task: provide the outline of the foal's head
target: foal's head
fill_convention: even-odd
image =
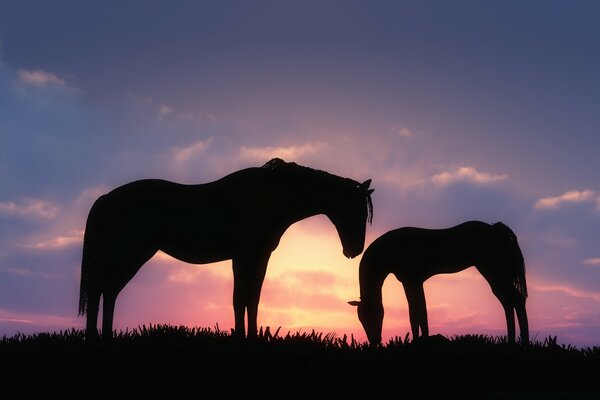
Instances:
[[[351,301],[347,303],[353,306],[356,306],[359,319],[367,335],[369,342],[373,345],[377,345],[381,343],[382,337],[382,327],[384,315],[384,309],[382,303],[377,301],[368,301],[363,300],[359,301]]]

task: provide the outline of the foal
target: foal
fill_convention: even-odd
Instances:
[[[500,300],[505,312],[509,342],[515,342],[515,310],[521,333],[521,340],[526,345],[529,341],[528,321],[525,306],[527,294],[524,259],[515,235],[509,227],[500,222],[491,225],[480,221],[470,221],[451,228],[434,230],[410,227],[405,227],[390,231],[376,239],[365,251],[360,263],[359,276],[361,301],[353,301],[348,304],[358,307],[358,315],[370,342],[375,345],[381,342],[381,332],[384,313],[381,290],[385,279],[391,272],[403,284],[409,307],[409,314],[413,339],[419,338],[419,329],[426,338],[429,334],[426,305],[423,284],[428,278],[438,274],[459,272],[471,266],[475,266],[489,284],[494,294]]]

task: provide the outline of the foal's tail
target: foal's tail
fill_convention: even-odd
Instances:
[[[92,270],[96,259],[95,239],[98,233],[98,213],[99,203],[101,198],[99,198],[92,207],[88,216],[84,235],[83,250],[81,273],[79,307],[78,315],[85,315],[87,311],[88,296]]]
[[[523,255],[518,243],[516,235],[508,226],[501,222],[498,222],[492,225],[494,230],[497,232],[508,245],[506,249],[504,250],[510,253],[506,255],[510,257],[512,272],[511,270],[512,278],[512,283],[519,293],[525,298],[528,296],[525,272],[525,263]]]

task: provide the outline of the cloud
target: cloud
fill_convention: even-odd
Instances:
[[[405,127],[400,127],[395,130],[397,134],[401,137],[407,138],[408,137],[412,137],[414,134],[415,133]]]
[[[494,174],[477,171],[474,167],[464,166],[451,171],[445,171],[437,174],[431,177],[431,181],[439,185],[448,185],[457,182],[466,182],[481,185],[486,185],[506,180],[510,177],[506,174]]]
[[[82,322],[77,320],[75,317],[70,317],[52,314],[22,312],[0,308],[0,326],[3,330],[16,333],[17,330],[20,331],[30,332],[32,329],[35,330],[42,327],[66,329],[76,326],[81,326]],[[11,329],[11,327],[17,328],[19,329]]]
[[[153,103],[153,97],[131,92],[128,92],[128,97],[131,102],[136,105],[148,105]]]
[[[242,146],[240,152],[241,157],[252,161],[263,162],[273,158],[278,157],[288,161],[296,161],[304,156],[315,154],[327,148],[328,144],[325,142],[317,142],[315,143],[310,142],[303,144],[284,147],[284,146],[277,147],[273,146],[262,147]]]
[[[5,202],[0,202],[0,216],[3,215],[24,217],[49,220],[54,218],[58,212],[58,207],[48,201],[37,199],[27,199],[20,203],[16,203],[11,201]]]
[[[565,285],[559,284],[552,284],[534,283],[528,282],[528,289],[537,291],[542,292],[559,292],[567,295],[573,297],[593,300],[600,303],[600,292],[592,292],[583,290]]]
[[[565,204],[572,203],[580,203],[592,201],[597,200],[595,201],[600,202],[600,198],[596,199],[595,197],[596,195],[595,191],[591,190],[571,190],[573,191],[568,191],[558,196],[542,198],[537,201],[534,205],[534,208],[539,209],[557,209],[561,206]]]
[[[592,266],[600,266],[600,257],[594,257],[596,258],[591,258],[585,259],[581,262],[585,265]]]
[[[60,235],[44,240],[24,245],[25,249],[38,250],[47,250],[62,249],[76,244],[81,245],[83,242],[83,238],[84,230],[79,230],[68,233],[68,235]]]
[[[182,147],[178,147],[172,148],[171,152],[174,158],[177,163],[183,163],[205,152],[206,148],[207,150],[211,144],[212,140],[210,138],[205,140],[200,140],[188,146]]]
[[[173,114],[174,110],[175,109],[170,106],[167,105],[167,104],[163,104],[159,107],[158,114],[159,114],[159,118],[163,118]]]
[[[25,84],[33,86],[56,86],[65,87],[67,84],[65,80],[52,73],[40,69],[38,70],[31,70],[19,69],[18,71],[19,81]]]
[[[3,268],[2,271],[9,274],[15,275],[21,278],[31,278],[52,279],[57,279],[57,275],[53,273],[44,271],[37,271],[25,268],[14,268],[8,267],[10,268]]]

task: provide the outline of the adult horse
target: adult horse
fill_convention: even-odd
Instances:
[[[509,342],[515,342],[515,311],[518,318],[522,342],[526,344],[529,340],[528,321],[525,306],[527,294],[524,259],[515,234],[509,227],[500,222],[491,225],[480,221],[470,221],[451,228],[435,230],[410,227],[405,227],[390,231],[376,239],[366,250],[361,260],[359,270],[360,294],[362,300],[349,302],[349,305],[358,306],[358,315],[370,342],[375,345],[381,343],[381,333],[384,313],[381,290],[385,279],[392,272],[403,285],[409,308],[409,316],[413,339],[419,338],[419,327],[423,336],[428,336],[429,332],[423,283],[429,278],[437,274],[458,272],[474,265],[489,284],[494,294],[500,300],[505,312]]]
[[[211,183],[195,185],[183,185],[161,180],[140,180],[119,187],[97,199],[89,212],[84,238],[79,307],[79,315],[87,314],[86,336],[96,337],[100,298],[103,298],[102,335],[108,338],[112,337],[115,301],[119,293],[142,266],[159,250],[188,263],[202,264],[232,259],[234,279],[233,303],[235,318],[235,334],[245,337],[245,312],[248,316],[248,337],[256,337],[258,302],[269,258],[289,225],[313,215],[325,214],[335,226],[343,246],[343,254],[350,258],[357,257],[364,249],[366,221],[372,219],[370,179],[362,183],[278,159],[272,159],[262,167],[240,170]]]

